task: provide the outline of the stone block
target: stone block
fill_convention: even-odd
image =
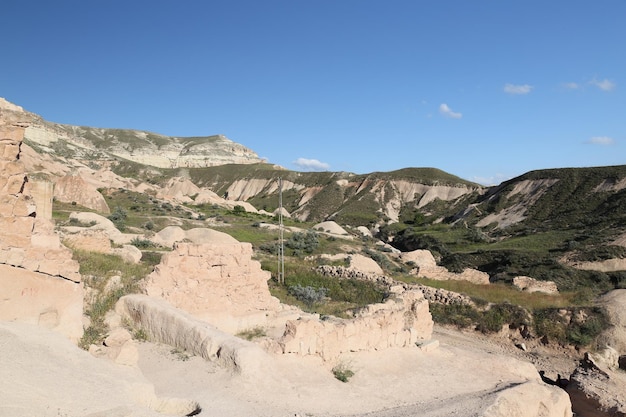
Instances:
[[[60,333],[74,341],[78,340],[82,335],[83,288],[81,284],[77,284],[64,279],[57,278],[5,265],[0,265],[0,286],[3,300],[0,304],[0,320],[22,322],[44,326]]]
[[[24,127],[5,125],[0,125],[0,140],[11,142],[18,143],[22,142],[24,135],[25,129]]]

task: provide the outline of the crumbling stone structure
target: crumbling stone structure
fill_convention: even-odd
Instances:
[[[24,165],[20,158],[20,151],[25,128],[18,124],[5,124],[0,120],[0,288],[2,288],[2,300],[0,304],[0,320],[17,320],[41,325],[58,331],[75,340],[82,336],[82,313],[83,291],[78,263],[72,259],[72,252],[62,245],[47,214],[51,207],[44,207],[44,215],[40,217],[35,200],[45,201],[52,197],[45,194],[52,190],[45,186],[37,186],[34,192],[25,170]]]

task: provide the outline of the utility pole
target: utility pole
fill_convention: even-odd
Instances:
[[[278,260],[278,283],[283,284],[285,283],[284,262],[284,235],[283,214],[282,191],[282,179],[280,176],[278,179],[279,203],[279,237]]]

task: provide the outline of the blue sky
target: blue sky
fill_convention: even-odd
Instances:
[[[491,185],[535,169],[626,164],[626,1],[517,1],[493,0],[409,1],[335,0],[127,1],[4,0],[1,5],[3,50],[0,60],[0,96],[54,122],[99,127],[132,128],[176,136],[206,136],[219,133],[252,149],[270,162],[295,170],[324,170],[366,173],[412,167],[435,167],[469,180]]]

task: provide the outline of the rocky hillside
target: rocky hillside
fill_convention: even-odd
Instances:
[[[227,164],[246,164],[263,162],[256,153],[242,145],[234,142],[222,135],[216,135],[205,137],[171,137],[150,132],[126,129],[113,129],[66,125],[45,121],[38,115],[25,111],[20,107],[0,98],[0,110],[8,117],[18,120],[28,126],[25,135],[25,142],[43,152],[86,161],[103,161],[122,159],[160,168],[203,167]]]
[[[626,233],[626,166],[533,171],[489,189],[434,168],[413,168],[359,175],[346,172],[295,172],[262,162],[254,152],[221,136],[198,138],[174,138],[135,130],[101,129],[54,124],[3,100],[0,104],[1,117],[27,126],[24,143],[32,147],[29,170],[33,177],[39,175],[55,182],[55,199],[69,203],[78,202],[78,194],[91,196],[87,207],[103,212],[108,210],[99,190],[124,189],[195,206],[216,204],[231,209],[239,204],[247,211],[275,212],[279,205],[278,190],[282,182],[282,202],[287,215],[299,221],[314,222],[333,220],[342,225],[364,226],[401,250],[430,249],[449,268],[459,272],[467,266],[487,273],[495,280],[531,273],[539,279],[556,281],[564,288],[600,283],[598,290],[625,285]],[[598,278],[581,270],[600,271],[611,275]],[[69,196],[61,194],[63,189],[82,190]],[[610,265],[589,265],[610,260]]]

